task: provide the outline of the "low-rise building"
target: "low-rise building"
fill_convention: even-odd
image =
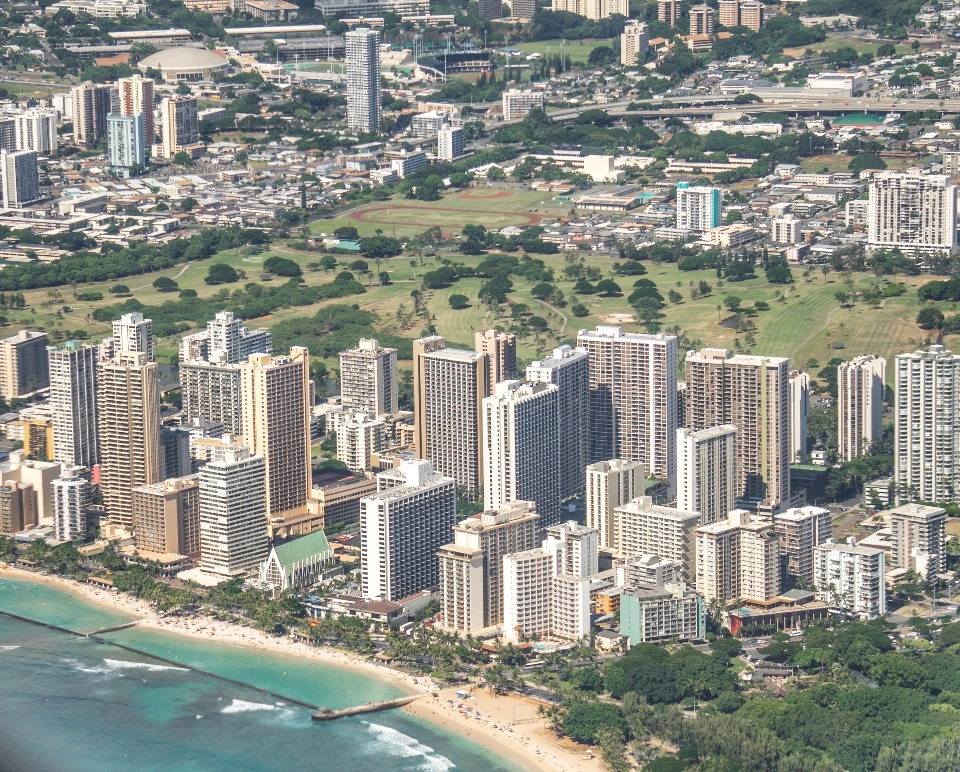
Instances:
[[[272,586],[276,593],[308,587],[317,581],[322,571],[334,561],[334,555],[322,530],[313,533],[273,545],[267,558],[260,566],[259,575],[260,581]]]
[[[887,613],[885,575],[886,553],[883,549],[856,544],[856,538],[850,538],[847,543],[838,543],[832,539],[814,548],[814,580],[817,598],[868,620]]]
[[[672,582],[662,585],[649,585],[626,590],[620,596],[620,629],[622,634],[627,637],[631,646],[643,643],[653,643],[702,639],[705,634],[705,606],[703,598],[691,587],[682,582]]]

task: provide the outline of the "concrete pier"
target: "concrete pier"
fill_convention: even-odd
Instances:
[[[322,707],[312,715],[312,719],[318,721],[334,720],[343,717],[352,716],[398,708],[408,704],[418,699],[424,695],[417,695],[372,703],[367,703],[363,705],[338,710]]]

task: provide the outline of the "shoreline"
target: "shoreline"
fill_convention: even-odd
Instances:
[[[75,582],[67,578],[36,573],[8,566],[0,566],[0,576],[52,586],[96,604],[129,615],[138,621],[137,627],[193,638],[207,639],[265,652],[273,652],[313,660],[324,665],[355,670],[386,684],[396,686],[408,695],[424,695],[420,699],[402,708],[408,714],[458,736],[472,740],[528,772],[595,772],[600,769],[598,752],[592,759],[585,758],[585,747],[566,741],[567,748],[549,737],[551,733],[536,716],[536,701],[513,695],[494,696],[484,691],[470,689],[474,696],[468,700],[456,699],[457,686],[442,689],[432,698],[429,683],[391,667],[378,665],[335,649],[291,641],[285,637],[269,636],[257,630],[203,616],[191,620],[175,617],[161,619],[148,603],[117,592]],[[461,712],[457,704],[469,705],[473,710]],[[482,715],[481,720],[473,717],[478,710]]]

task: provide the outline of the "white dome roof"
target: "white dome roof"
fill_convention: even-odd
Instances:
[[[227,59],[219,54],[204,48],[181,47],[162,50],[141,60],[138,66],[142,68],[169,69],[196,69],[225,67],[228,63]]]

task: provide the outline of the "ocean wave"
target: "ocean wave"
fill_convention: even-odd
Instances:
[[[136,669],[142,669],[150,672],[169,671],[183,671],[188,670],[185,668],[166,665],[122,660],[104,659],[105,665],[111,670]]]
[[[12,650],[22,648],[18,645],[0,645],[0,650]]]
[[[224,714],[233,714],[260,711],[272,711],[277,710],[276,706],[270,704],[258,703],[237,699],[233,699],[231,704],[219,711]]]
[[[377,738],[379,742],[376,748],[376,752],[400,758],[412,758],[421,757],[422,761],[418,768],[427,772],[444,772],[455,768],[455,764],[445,757],[436,753],[432,748],[421,743],[416,739],[390,727],[363,721],[367,730]]]

